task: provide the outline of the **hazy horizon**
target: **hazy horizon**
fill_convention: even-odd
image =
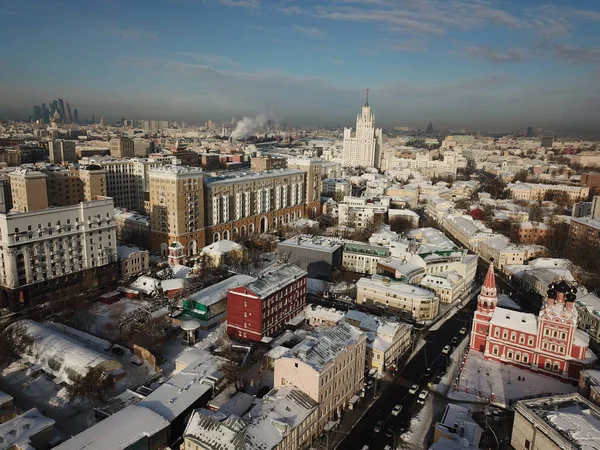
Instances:
[[[0,74],[0,119],[24,119],[33,114],[33,105],[62,98],[79,111],[79,119],[104,116],[109,123],[121,118],[171,120],[200,123],[210,119],[222,121],[261,114],[292,125],[352,126],[363,102],[366,88],[371,89],[370,100],[379,127],[409,126],[423,129],[431,120],[436,129],[499,130],[524,130],[529,126],[563,131],[600,132],[597,116],[600,99],[600,7],[580,0],[569,2],[527,0],[516,4],[483,0],[300,0],[158,0],[150,5],[140,0],[87,3],[83,11],[78,1],[6,1],[0,9],[0,35],[7,44],[4,58],[8,63]]]

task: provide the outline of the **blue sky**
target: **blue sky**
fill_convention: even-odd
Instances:
[[[554,1],[432,0],[287,0],[0,0],[0,38],[3,43],[3,67],[0,71],[0,118],[32,115],[32,105],[62,97],[85,116],[170,119],[197,122],[260,114],[293,124],[351,125],[364,100],[364,90],[369,88],[378,126],[424,126],[431,119],[437,128],[500,129],[522,129],[528,126],[562,129],[598,129],[600,105],[600,2],[589,0]]]

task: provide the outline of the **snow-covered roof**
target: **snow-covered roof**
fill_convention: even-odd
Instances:
[[[55,422],[54,420],[45,416],[39,412],[36,408],[32,408],[24,413],[6,422],[0,424],[0,448],[4,449],[15,448],[34,448],[29,446],[31,438],[41,432],[49,428],[54,426]]]
[[[137,278],[134,282],[130,284],[129,288],[137,291],[147,295],[150,295],[159,289],[160,285],[160,280],[150,277],[144,275]]]
[[[0,406],[1,406],[12,401],[13,399],[14,398],[10,395],[2,391],[0,391]]]
[[[349,310],[345,315],[345,319],[347,320],[359,322],[359,328],[364,331],[376,333],[383,340],[388,341],[394,337],[401,329],[410,329],[411,326],[403,322],[395,322],[383,319],[373,315],[356,310]]]
[[[210,254],[219,256],[225,254],[235,251],[243,250],[243,246],[233,241],[223,239],[209,245],[203,248],[201,254]]]
[[[238,417],[232,416],[221,422],[215,417],[205,415],[199,410],[195,410],[190,418],[184,432],[184,438],[189,439],[201,445],[204,450],[243,450],[246,448],[245,443],[245,438],[243,430],[247,424]]]
[[[248,289],[259,297],[264,298],[307,275],[307,272],[306,272],[297,266],[292,264],[284,264],[270,267],[261,274],[259,278],[247,285]]]
[[[138,405],[132,405],[101,421],[58,446],[53,450],[125,450],[142,439],[151,437],[170,426],[170,422],[160,415],[147,408],[143,407]]]
[[[435,298],[435,294],[429,290],[413,285],[406,283],[390,281],[392,282],[386,282],[381,278],[376,278],[361,278],[357,283],[358,288],[367,287],[365,288],[377,289],[386,292],[394,293],[403,297],[424,300],[432,300]]]
[[[284,357],[296,358],[311,366],[316,370],[319,371],[330,362],[336,358],[347,346],[356,342],[364,335],[359,329],[345,322],[341,322],[333,327],[308,337],[291,349]]]
[[[281,357],[286,354],[289,350],[289,348],[278,345],[270,350],[271,351],[267,352],[265,356],[273,360],[277,359]]]
[[[205,177],[204,180],[205,184],[212,185],[234,181],[242,181],[240,182],[262,179],[292,175],[303,174],[304,172],[298,169],[273,169],[273,170],[251,173],[229,172],[231,173],[224,172],[216,176],[210,177]]]
[[[307,305],[304,311],[305,318],[309,320],[312,318],[316,318],[327,321],[334,322],[339,322],[344,316],[344,312],[333,308],[329,308],[323,307],[319,305]]]
[[[85,376],[92,367],[102,366],[109,370],[121,368],[121,364],[116,361],[109,359],[103,355],[56,331],[31,320],[22,320],[16,323],[22,325],[33,341],[31,346],[26,351],[26,357],[36,364],[42,364],[45,371],[69,380],[72,373]]]
[[[248,275],[238,274],[194,293],[189,296],[188,299],[200,304],[207,306],[209,306],[226,298],[229,290],[250,284],[251,283],[256,280],[256,278]]]
[[[160,284],[164,292],[170,291],[173,290],[182,289],[184,288],[186,283],[184,279],[178,278],[173,278],[175,279],[171,279],[163,280],[160,283]]]
[[[511,310],[500,307],[497,307],[494,311],[493,315],[490,321],[490,324],[517,331],[521,331],[530,334],[537,335],[537,318],[534,314]]]
[[[184,265],[178,264],[176,264],[171,267],[171,271],[172,271],[174,277],[178,279],[182,279],[187,278],[192,271],[192,269],[191,268]]]
[[[136,253],[146,251],[134,246],[123,246],[119,245],[118,247],[117,245],[117,254],[119,259],[125,259]]]
[[[299,247],[322,251],[331,253],[341,248],[345,240],[338,238],[307,235],[302,235],[300,236],[296,236],[279,243],[278,246]]]
[[[218,412],[222,414],[227,417],[232,416],[230,415],[240,416],[244,415],[251,407],[253,403],[255,398],[253,395],[247,394],[243,392],[237,392],[232,396],[219,408]]]

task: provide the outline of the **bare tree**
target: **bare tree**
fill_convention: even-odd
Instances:
[[[23,356],[23,354],[33,343],[33,339],[27,332],[26,328],[20,323],[16,322],[0,331],[0,342],[2,343],[0,346],[0,368],[10,364]]]
[[[86,375],[75,375],[71,377],[72,384],[67,384],[65,388],[67,397],[70,401],[77,398],[85,398],[102,402],[107,400],[114,386],[114,380],[106,375],[100,367],[94,367],[89,370]]]
[[[391,231],[398,233],[402,233],[407,231],[413,228],[413,222],[411,218],[402,216],[397,216],[390,218],[389,223]]]
[[[239,391],[243,388],[246,381],[247,373],[247,369],[234,361],[228,360],[219,367],[219,372],[221,372],[228,382],[234,384],[235,388]]]

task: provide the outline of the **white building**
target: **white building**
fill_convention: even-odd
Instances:
[[[344,138],[342,154],[342,162],[343,166],[358,167],[356,166],[380,168],[381,164],[381,147],[383,138],[382,129],[375,129],[375,116],[371,112],[371,108],[368,103],[368,96],[367,101],[363,107],[361,114],[357,116],[356,129],[354,136],[351,128],[344,128]]]

